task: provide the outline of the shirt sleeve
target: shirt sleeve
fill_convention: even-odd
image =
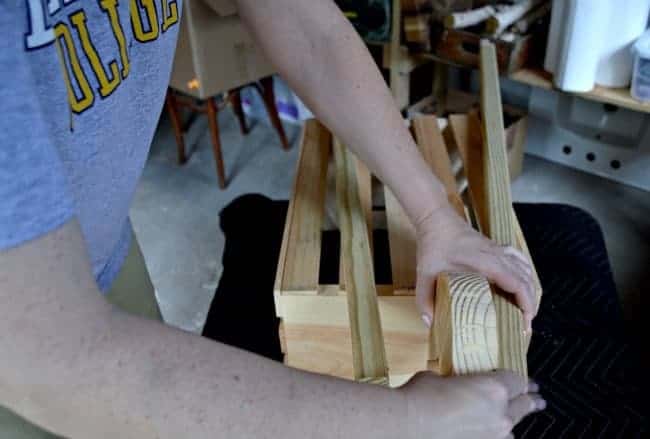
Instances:
[[[43,112],[34,88],[31,70],[23,43],[24,33],[18,29],[22,23],[1,7],[0,27],[5,35],[0,40],[0,250],[17,246],[61,226],[73,216],[73,203],[67,188],[64,168],[43,116]]]

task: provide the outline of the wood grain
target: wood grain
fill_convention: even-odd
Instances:
[[[498,367],[499,345],[497,337],[496,312],[490,286],[486,279],[480,275],[469,273],[449,273],[440,276],[437,282],[435,316],[435,334],[439,357],[439,368],[442,375],[459,375],[489,371]]]
[[[336,371],[335,375],[353,379],[354,375],[352,348],[348,301],[346,295],[314,296],[302,296],[284,295],[280,300],[283,316],[284,337],[289,355],[287,364],[320,373],[329,373]],[[382,326],[390,385],[395,386],[400,385],[416,372],[427,370],[427,347],[428,331],[421,323],[416,305],[412,297],[402,296],[380,296],[377,300]]]
[[[359,196],[362,210],[365,218],[370,246],[372,254],[373,240],[372,203],[372,176],[366,165],[357,157],[355,157],[356,172],[359,189]]]
[[[373,268],[364,214],[361,206],[355,168],[355,159],[350,152],[336,141],[333,146],[336,166],[337,204],[341,239],[341,251],[345,265],[345,283],[347,294],[352,345],[355,380],[380,384],[388,384],[388,372],[384,342],[377,300]]]
[[[284,265],[281,269],[282,281],[279,289],[283,292],[294,290],[301,291],[312,291],[315,295],[317,290],[320,261],[321,237],[321,229],[324,210],[325,184],[328,159],[330,153],[331,137],[326,128],[317,121],[312,119],[305,123],[302,146],[294,184],[294,190],[289,209],[285,231],[286,240],[283,239],[283,248],[281,248],[281,261],[284,260]]]
[[[483,186],[487,196],[488,236],[498,244],[516,246],[517,242],[513,223],[512,206],[503,121],[496,52],[494,45],[486,40],[482,40],[480,48],[481,106],[483,128],[484,154],[483,158],[484,180]],[[493,297],[496,311],[499,340],[499,367],[517,372],[522,375],[527,376],[526,352],[523,317],[521,311],[502,294],[495,286]]]
[[[402,292],[415,289],[416,279],[416,252],[415,229],[407,215],[389,188],[384,185],[384,191],[386,215],[388,234],[392,277],[394,289]]]
[[[473,209],[478,220],[479,229],[486,235],[488,228],[488,219],[485,195],[483,189],[484,174],[483,165],[483,146],[481,132],[481,124],[476,114],[472,112],[466,115],[450,115],[449,120],[449,127],[451,131],[454,142],[461,156],[464,165],[464,169],[468,184],[468,190]]]

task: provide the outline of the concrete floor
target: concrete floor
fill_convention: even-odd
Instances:
[[[169,323],[186,330],[198,332],[202,328],[208,308],[222,270],[221,257],[224,245],[224,238],[218,225],[218,212],[240,194],[255,192],[277,199],[287,199],[293,179],[299,130],[296,126],[284,125],[293,146],[289,152],[283,151],[273,130],[264,123],[257,123],[246,137],[241,135],[237,123],[230,111],[222,111],[219,118],[226,170],[229,182],[226,191],[218,188],[206,120],[199,116],[186,136],[186,143],[192,154],[187,165],[179,166],[176,162],[174,137],[167,118],[163,116],[153,143],[149,159],[135,197],[131,214],[136,233],[143,250],[165,319]],[[567,203],[585,209],[597,218],[603,228],[619,291],[627,317],[634,327],[641,327],[641,288],[649,283],[648,263],[650,259],[650,194],[526,155],[523,173],[513,185],[513,197],[517,201]]]
[[[224,237],[219,226],[218,215],[222,208],[242,194],[259,193],[275,199],[288,199],[293,180],[293,175],[298,149],[294,146],[288,151],[283,150],[274,131],[263,123],[252,124],[252,130],[246,137],[241,134],[236,120],[229,110],[224,110],[218,116],[228,187],[222,191],[218,186],[215,166],[206,117],[197,117],[184,138],[190,158],[186,164],[179,166],[176,160],[176,145],[172,129],[167,117],[162,117],[154,139],[148,161],[136,192],[131,211],[131,219],[146,260],[164,318],[168,323],[189,331],[200,332],[222,271],[221,259],[224,247]],[[298,127],[285,124],[286,134],[293,145],[297,145],[300,132]]]

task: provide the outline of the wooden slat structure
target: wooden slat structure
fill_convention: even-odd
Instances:
[[[517,246],[513,220],[510,182],[507,166],[502,165],[507,162],[505,142],[505,132],[502,115],[502,109],[495,44],[483,39],[480,46],[481,110],[483,126],[484,155],[483,159],[484,175],[483,187],[487,196],[488,236],[500,245]],[[525,326],[521,311],[495,288],[493,296],[496,310],[499,341],[499,367],[515,371],[523,375],[527,375],[525,336]]]
[[[365,382],[400,386],[417,372],[427,370],[440,374],[465,374],[504,368],[526,374],[525,356],[529,339],[524,335],[521,312],[481,276],[473,273],[441,273],[437,279],[434,324],[430,330],[422,323],[415,301],[415,239],[412,226],[396,199],[384,187],[393,285],[376,285],[372,260],[371,226],[372,210],[372,177],[365,167],[318,122],[311,120],[305,127],[295,184],[289,208],[275,284],[276,313],[281,318],[280,333],[286,364],[293,367]],[[527,247],[512,207],[503,137],[503,125],[492,114],[501,115],[496,69],[488,47],[484,45],[483,114],[452,115],[444,137],[434,116],[424,116],[412,120],[412,130],[424,159],[444,185],[451,203],[462,218],[474,219],[482,232],[503,244],[513,245],[527,254]],[[337,180],[337,202],[341,235],[341,281],[336,285],[318,284],[321,232],[327,168],[335,165]],[[469,205],[465,205],[459,195],[456,176],[459,166],[469,185]],[[445,140],[453,143],[462,164],[452,165]],[[538,304],[542,288],[536,278]]]
[[[355,380],[380,384],[388,384],[388,372],[383,335],[380,318],[365,212],[362,207],[357,179],[355,159],[350,152],[337,141],[334,141],[334,152],[336,167],[336,183],[337,203],[341,241],[341,261],[344,268],[352,346],[353,367]]]

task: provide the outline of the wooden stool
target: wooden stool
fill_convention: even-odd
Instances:
[[[217,116],[218,112],[229,102],[239,122],[241,130],[244,135],[248,133],[248,129],[243,111],[240,92],[243,86],[230,90],[227,94],[227,101],[223,106],[218,106],[214,97],[203,100],[188,97],[170,88],[166,97],[166,106],[173,128],[177,145],[178,160],[179,164],[183,164],[187,161],[183,136],[197,113],[207,114],[219,184],[222,189],[226,186],[224,166],[219,135]],[[285,150],[289,148],[289,144],[277,111],[273,86],[273,78],[269,76],[261,79],[258,83],[248,84],[255,86],[263,100],[266,111],[272,124],[276,131]],[[183,126],[178,112],[179,108],[188,108],[193,112],[187,124]]]

